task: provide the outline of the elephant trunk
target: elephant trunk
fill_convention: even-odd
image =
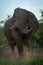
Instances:
[[[32,27],[28,29],[29,28],[25,27],[24,23],[13,23],[15,24],[11,27],[8,28],[11,29],[11,30],[16,28],[22,32],[23,34],[27,34],[31,32],[33,29],[33,25]]]
[[[29,29],[25,28],[25,29],[21,31],[22,33],[26,34],[30,33],[33,29],[33,27],[32,27]]]

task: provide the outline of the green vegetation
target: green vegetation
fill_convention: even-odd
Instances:
[[[4,34],[4,30],[3,27],[0,27],[0,54],[4,49],[4,48],[8,46],[8,42]]]
[[[43,65],[43,57],[32,57],[27,61],[21,61],[20,59],[16,60],[0,60],[0,65]]]
[[[37,32],[35,33],[34,38],[34,48],[37,47],[35,48],[39,48],[43,49],[43,22],[41,23],[39,23],[39,28]]]

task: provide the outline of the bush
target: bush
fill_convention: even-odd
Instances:
[[[0,27],[0,54],[2,52],[4,48],[8,45],[8,42],[4,34],[4,31],[2,27]]]
[[[40,23],[38,31],[35,33],[34,38],[35,47],[38,48],[36,47],[43,48],[43,22],[41,23]]]

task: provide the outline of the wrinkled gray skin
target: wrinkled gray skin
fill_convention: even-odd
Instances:
[[[24,9],[18,8],[15,9],[15,10],[12,18],[6,21],[8,22],[5,23],[4,30],[5,34],[7,38],[12,51],[14,50],[15,43],[17,45],[19,54],[21,57],[23,54],[23,47],[22,42],[24,38],[26,40],[26,44],[28,48],[28,50],[31,50],[32,52],[33,42],[33,37],[32,33],[36,31],[38,29],[39,25],[39,23],[37,19],[33,13]]]

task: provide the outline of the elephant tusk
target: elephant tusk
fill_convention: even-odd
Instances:
[[[9,29],[13,29],[15,27],[14,24],[11,28],[10,26]]]
[[[17,23],[19,22],[15,22],[11,27],[8,28],[11,29],[12,29],[16,27],[19,29],[22,28],[23,23],[21,22]]]
[[[14,23],[10,28],[9,26],[9,29],[13,29],[13,28],[17,27],[18,23]]]

